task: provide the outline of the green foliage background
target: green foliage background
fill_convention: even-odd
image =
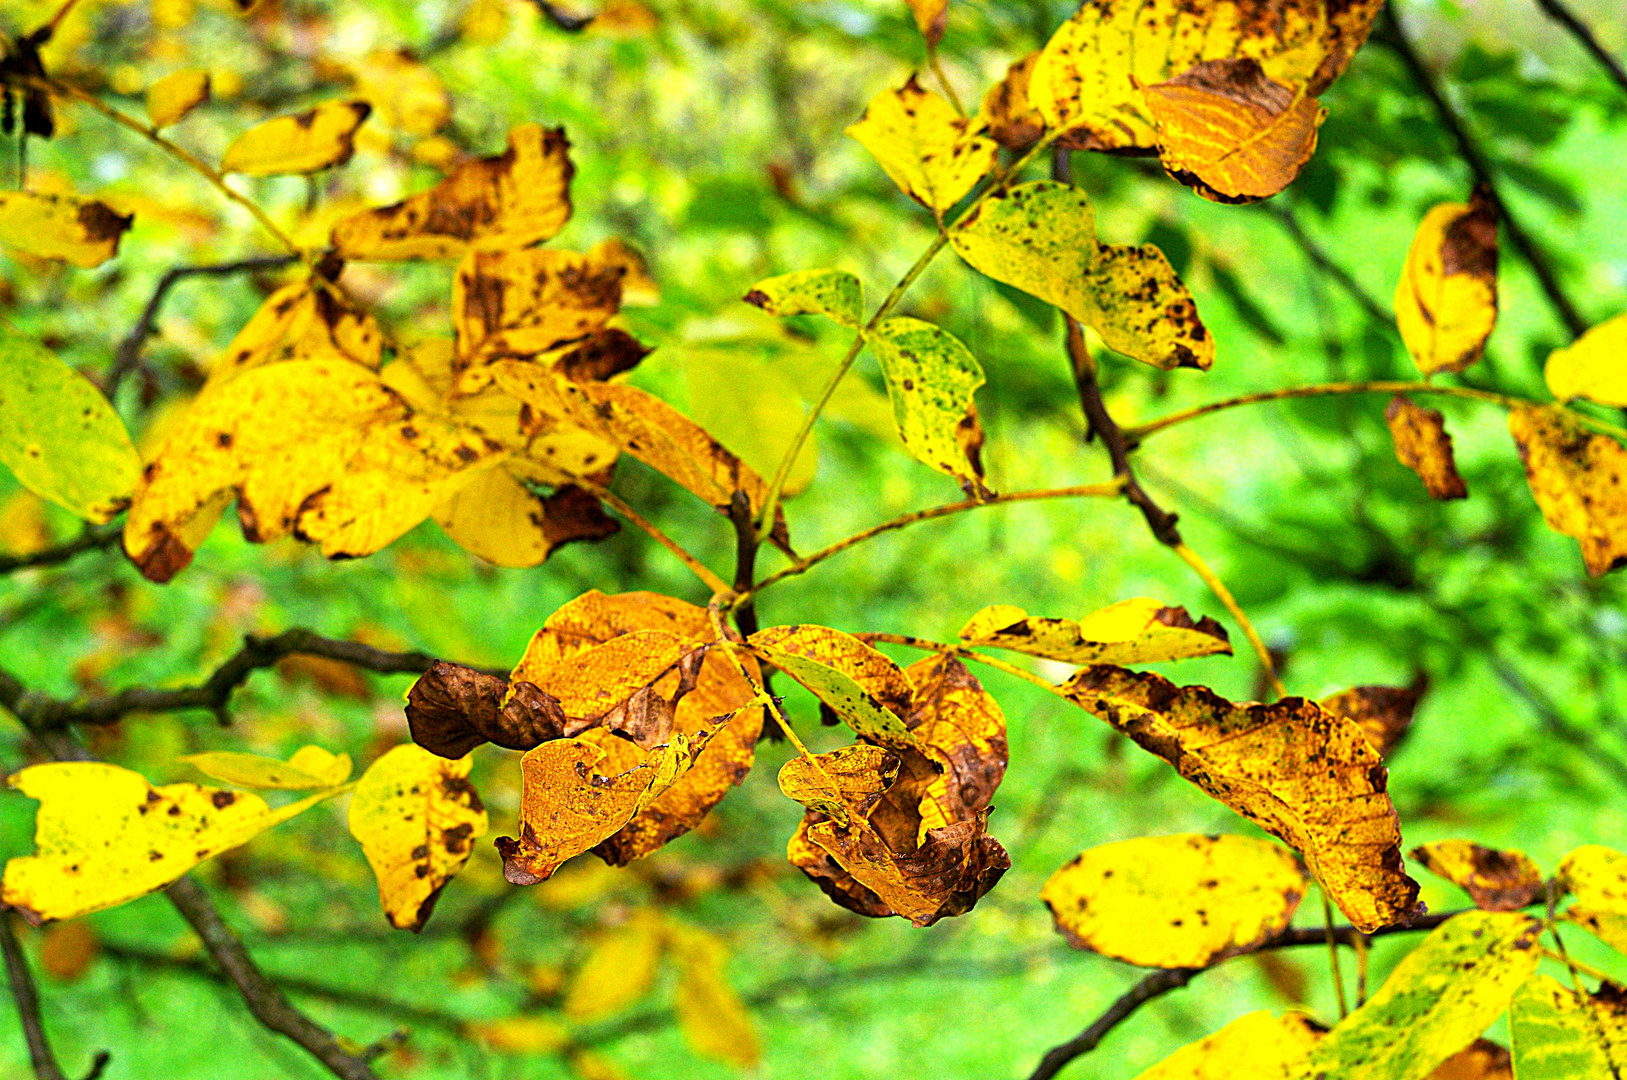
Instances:
[[[494,1054],[459,1032],[458,1022],[557,1009],[549,972],[579,959],[591,929],[649,902],[724,936],[765,1041],[764,1077],[1017,1077],[1106,1006],[1139,972],[1065,947],[1036,896],[1045,877],[1086,846],[1150,833],[1243,831],[1242,823],[1085,714],[1012,679],[986,674],[1010,721],[1012,766],[990,825],[1015,865],[975,912],[924,931],[839,911],[782,859],[799,811],[772,783],[787,748],[763,743],[755,772],[701,831],[618,873],[585,858],[542,888],[508,891],[488,840],[418,939],[387,929],[340,805],[325,806],[201,871],[270,971],[346,990],[348,1003],[297,994],[323,1021],[362,1041],[413,1028],[385,1070],[411,1078],[566,1076],[555,1057]],[[679,402],[720,392],[705,382],[706,349],[741,350],[815,386],[846,338],[810,319],[791,340],[738,299],[760,277],[827,264],[852,270],[879,296],[931,240],[931,224],[841,130],[922,61],[920,41],[901,2],[654,0],[659,27],[633,38],[564,34],[519,1],[500,44],[459,41],[456,4],[300,2],[250,20],[208,4],[183,29],[153,31],[149,4],[95,3],[74,16],[90,35],[61,75],[130,96],[163,72],[200,64],[239,73],[252,103],[225,102],[188,121],[187,142],[216,152],[253,118],[345,92],[337,65],[380,47],[415,47],[453,93],[455,142],[488,153],[522,119],[565,125],[574,146],[576,216],[554,245],[578,249],[618,234],[648,254],[663,300],[628,314],[654,352],[634,380]],[[1541,863],[1627,828],[1627,719],[1621,712],[1627,621],[1620,579],[1586,580],[1573,542],[1543,528],[1497,409],[1445,401],[1471,499],[1435,505],[1394,458],[1377,395],[1271,404],[1228,412],[1157,435],[1139,455],[1141,473],[1285,658],[1289,689],[1309,695],[1428,674],[1430,690],[1390,778],[1408,844],[1455,836],[1524,849]],[[1207,204],[1142,161],[1075,155],[1107,242],[1156,241],[1184,274],[1220,347],[1212,373],[1162,373],[1110,356],[1102,366],[1110,405],[1122,424],[1235,393],[1335,379],[1412,377],[1392,325],[1372,315],[1293,241],[1284,212],[1384,310],[1414,226],[1428,205],[1465,197],[1470,181],[1437,117],[1390,50],[1372,43],[1330,92],[1318,157],[1288,193],[1256,208]],[[46,692],[198,680],[250,633],[298,626],[507,667],[548,612],[585,589],[650,588],[705,603],[685,571],[633,530],[522,572],[479,565],[427,524],[374,558],[334,564],[292,543],[253,548],[223,524],[171,586],[149,585],[112,553],[0,580],[0,664]],[[1627,101],[1534,6],[1413,2],[1398,12],[1494,159],[1505,196],[1547,251],[1590,322],[1618,313],[1627,287]],[[912,528],[847,553],[763,597],[762,619],[947,638],[977,608],[996,601],[1069,617],[1138,594],[1222,615],[1208,592],[1117,502],[1000,507]],[[159,898],[92,917],[104,953],[82,979],[43,985],[47,1022],[69,1071],[102,1046],[116,1053],[108,1077],[317,1077],[318,1066],[255,1026],[230,990],[152,958],[191,959],[185,926]],[[87,274],[4,263],[6,316],[90,372],[101,371],[165,268],[265,251],[246,218],[224,210],[216,230],[187,220],[218,209],[205,185],[92,114],[75,110],[71,133],[31,148],[31,166],[84,191],[141,196],[176,213],[140,213],[118,260]],[[1036,305],[943,257],[903,306],[964,339],[990,373],[980,396],[992,487],[1009,490],[1105,480],[1105,454],[1085,444],[1056,324]],[[236,700],[236,725],[221,730],[204,714],[131,719],[95,749],[159,782],[190,777],[177,754],[227,748],[283,754],[310,740],[365,760],[405,735],[398,699],[410,680],[374,677],[368,702],[262,672]],[[803,551],[907,510],[961,497],[877,434],[873,399],[820,426],[818,480],[787,508]],[[1257,963],[1244,959],[1149,1007],[1068,1075],[1124,1078],[1249,1009],[1290,1003]],[[264,288],[237,280],[181,284],[151,348],[157,402],[181,391],[258,305]],[[1069,12],[1063,5],[954,2],[943,57],[963,97],[974,99]],[[1565,338],[1526,267],[1504,250],[1502,318],[1475,383],[1542,397],[1541,359]],[[685,1050],[662,990],[628,1014],[582,1031],[631,1077],[726,1077],[731,1071]],[[360,195],[377,204],[436,175],[366,148],[329,183],[286,179],[252,185],[282,218]],[[641,465],[624,463],[615,489],[717,568],[733,557],[727,525]],[[449,265],[368,270],[360,279],[403,338],[444,331]],[[518,805],[516,756],[488,747],[474,776],[501,834]],[[1256,695],[1247,650],[1168,672],[1238,699]],[[1334,1018],[1324,956],[1302,949],[1278,957],[1303,975],[1311,1010]],[[0,796],[0,856],[29,851],[33,803]],[[29,1075],[7,1002],[0,1009],[0,1076]],[[1575,5],[1621,53],[1627,22],[1608,0]],[[819,728],[812,700],[796,690],[788,708],[817,751],[845,740]],[[161,415],[132,379],[120,404],[135,431]],[[14,769],[28,760],[16,726],[0,727],[0,763]],[[1456,892],[1420,874],[1432,910],[1461,906]],[[49,8],[6,4],[10,30],[34,26]],[[1374,953],[1375,982],[1405,946],[1390,938]],[[1575,943],[1585,960],[1621,974],[1620,959]],[[427,1013],[415,1016],[366,1005],[367,994]],[[792,198],[774,188],[770,165],[793,177]]]

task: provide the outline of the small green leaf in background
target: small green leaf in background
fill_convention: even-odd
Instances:
[[[0,458],[24,487],[91,522],[105,523],[125,507],[140,477],[141,462],[128,433],[109,402],[93,384],[36,341],[0,321]]]
[[[980,364],[961,341],[935,325],[905,316],[885,319],[865,336],[878,360],[887,383],[900,436],[909,452],[922,462],[975,488],[981,487],[981,470],[969,459],[962,440],[963,427],[971,414],[974,391],[986,381]]]
[[[815,269],[794,272],[759,281],[744,297],[745,301],[773,315],[786,316],[809,314],[823,314],[843,325],[857,328],[861,324],[863,299],[861,283],[857,277],[844,271],[829,269]]]

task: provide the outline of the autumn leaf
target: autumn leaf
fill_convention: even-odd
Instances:
[[[976,183],[994,167],[999,145],[984,136],[976,122],[962,117],[941,96],[922,88],[913,75],[901,89],[881,91],[871,101],[862,119],[846,131],[866,148],[903,192],[930,210],[939,218],[969,193]]]
[[[1421,677],[1408,687],[1359,686],[1325,697],[1319,703],[1322,709],[1335,715],[1348,718],[1360,727],[1375,750],[1386,758],[1404,738],[1411,725],[1417,705],[1427,687],[1427,680]]]
[[[245,787],[269,789],[298,790],[334,787],[343,784],[351,775],[352,765],[349,754],[334,755],[320,746],[308,745],[295,752],[286,762],[273,758],[238,752],[212,752],[182,756],[179,760],[186,762],[210,778]]]
[[[960,630],[960,640],[967,645],[1000,648],[1070,664],[1143,664],[1232,652],[1225,628],[1207,615],[1195,623],[1184,608],[1168,606],[1155,599],[1137,598],[1115,603],[1080,620],[1030,617],[1024,610],[1010,605],[995,605],[982,609]]]
[[[783,766],[778,775],[779,788],[787,797],[843,825],[849,824],[850,815],[865,819],[897,776],[900,763],[896,755],[882,747],[865,744],[856,744],[823,754],[794,757]]]
[[[310,275],[279,288],[268,297],[209,369],[204,393],[212,393],[245,372],[273,363],[341,357],[371,369],[380,367],[384,335],[375,318],[340,301],[334,288]]]
[[[625,922],[601,932],[593,941],[587,955],[566,986],[562,1008],[566,1016],[575,1021],[590,1021],[613,1015],[647,996],[653,987],[666,938],[665,922],[657,910],[645,908],[636,912]]]
[[[728,949],[716,936],[690,926],[672,925],[667,936],[679,973],[672,1004],[687,1045],[694,1053],[747,1070],[756,1068],[762,1059],[759,1035],[748,1011],[727,980]]]
[[[988,135],[1002,146],[1020,152],[1026,151],[1041,139],[1045,132],[1044,119],[1028,100],[1030,75],[1039,55],[1037,51],[1009,66],[1006,76],[990,88],[983,99],[979,119],[986,127]],[[1065,148],[1065,139],[1056,144]]]
[[[0,320],[0,459],[23,487],[86,520],[97,523],[106,522],[126,507],[140,479],[141,460],[121,419],[101,392],[88,380],[39,343]]]
[[[809,314],[825,315],[841,325],[858,328],[863,320],[863,298],[862,285],[858,278],[845,271],[829,269],[813,269],[784,274],[757,282],[744,297],[744,301],[776,316],[791,316]]]
[[[929,47],[935,48],[942,40],[946,27],[948,0],[907,0],[909,6],[918,28]]]
[[[119,213],[105,203],[95,199],[21,191],[0,192],[0,243],[37,257],[65,261],[83,269],[97,267],[117,254],[120,238],[131,227],[133,216]]]
[[[1488,1039],[1481,1038],[1445,1060],[1429,1076],[1429,1080],[1514,1080],[1511,1064],[1511,1057],[1508,1049]]]
[[[457,369],[482,364],[497,356],[530,358],[583,338],[602,327],[620,308],[626,266],[618,262],[602,261],[591,255],[551,249],[528,248],[517,250],[468,252],[453,279],[452,308],[457,344]]]
[[[86,974],[101,954],[101,941],[88,919],[53,923],[43,928],[38,956],[41,969],[55,981],[67,983],[75,982]]]
[[[1255,947],[1287,928],[1306,890],[1306,874],[1294,855],[1277,844],[1238,836],[1175,835],[1143,838],[1104,845],[1086,851],[1053,874],[1040,892],[1060,931],[1072,945],[1144,967],[1202,967]]]
[[[1397,459],[1421,479],[1431,498],[1446,500],[1467,498],[1467,489],[1456,468],[1451,436],[1445,430],[1443,414],[1439,411],[1418,406],[1403,395],[1396,395],[1387,406],[1384,416],[1392,437]]]
[[[1318,128],[1326,114],[1315,98],[1270,79],[1253,56],[1204,60],[1173,78],[1144,88],[1145,104],[1157,130],[1162,162],[1171,175],[1210,200],[1225,203],[1251,202],[1277,194],[1296,178],[1316,149]]]
[[[948,232],[953,248],[969,265],[991,278],[1030,293],[1095,329],[1110,348],[1164,370],[1182,367],[1209,369],[1214,358],[1214,343],[1200,319],[1194,301],[1161,251],[1153,245],[1108,245],[1097,242],[1094,211],[1083,190],[1050,181],[1034,181],[990,196]]]
[[[1323,1036],[1323,1029],[1311,1018],[1299,1012],[1289,1012],[1278,1018],[1263,1010],[1244,1015],[1213,1034],[1186,1046],[1137,1076],[1136,1080],[1228,1080],[1245,1077],[1255,1080],[1269,1080],[1284,1076],[1288,1068],[1303,1058]]]
[[[158,79],[146,90],[145,109],[154,128],[163,128],[175,124],[198,106],[209,101],[211,93],[211,79],[208,71],[179,71]]]
[[[1406,921],[1418,912],[1416,883],[1402,871],[1399,822],[1386,790],[1387,774],[1380,757],[1356,723],[1326,711],[1307,699],[1291,697],[1270,705],[1254,703],[1235,705],[1203,687],[1178,687],[1162,677],[1103,665],[1084,669],[1060,687],[1068,697],[1174,767],[1180,775],[1303,854],[1313,874],[1352,923],[1364,932]]]
[[[273,810],[259,796],[181,783],[154,788],[140,774],[107,763],[71,762],[29,766],[10,775],[8,785],[40,802],[35,825],[36,854],[9,859],[5,868],[0,898],[35,923],[72,918],[121,904],[169,885],[199,863],[232,848],[332,797],[341,788],[332,788]]]
[[[574,485],[562,485],[546,496],[536,493],[506,466],[480,472],[460,487],[431,514],[438,525],[457,545],[497,566],[526,567],[539,565],[562,547],[572,543],[601,541],[619,532],[620,524],[606,515],[597,497]]]
[[[1508,1013],[1514,1074],[1520,1080],[1613,1080],[1627,1070],[1627,998],[1616,985],[1604,982],[1596,993],[1583,995],[1547,975],[1533,975],[1514,992]]]
[[[1544,892],[1544,879],[1538,866],[1521,852],[1492,849],[1464,840],[1447,840],[1428,843],[1413,849],[1411,856],[1431,872],[1467,891],[1478,908],[1488,911],[1515,911],[1537,901]]]
[[[405,50],[375,49],[352,67],[357,95],[372,107],[378,124],[410,136],[431,136],[451,121],[452,100],[443,82],[435,73]]]
[[[898,432],[906,448],[918,460],[959,480],[969,494],[983,493],[983,470],[978,453],[968,453],[968,446],[982,447],[981,427],[970,444],[963,433],[968,424],[977,424],[973,393],[985,380],[981,365],[961,341],[933,324],[907,317],[889,317],[865,333],[865,339],[879,363],[888,388]]]
[[[1627,855],[1601,845],[1585,845],[1569,853],[1560,864],[1556,876],[1561,891],[1575,896],[1575,902],[1564,911],[1567,919],[1584,927],[1619,952],[1627,953]]]
[[[793,625],[763,629],[746,640],[752,652],[805,687],[846,722],[855,733],[887,745],[911,741],[903,716],[909,709],[914,691],[902,670],[885,655],[842,631],[811,625]]]
[[[226,149],[220,165],[221,172],[261,176],[313,173],[348,163],[354,153],[356,131],[372,112],[371,106],[363,101],[332,101],[303,112],[267,121],[239,135]]]
[[[1422,373],[1460,372],[1479,360],[1497,319],[1497,211],[1488,193],[1477,187],[1468,204],[1449,203],[1435,206],[1426,214],[1413,239],[1395,296],[1397,325],[1405,345]]]
[[[1507,1006],[1517,987],[1533,973],[1541,954],[1536,942],[1542,923],[1521,914],[1472,911],[1457,915],[1432,932],[1419,946],[1402,958],[1372,998],[1345,1018],[1290,1072],[1290,1080],[1336,1075],[1341,1080],[1425,1080],[1441,1063],[1478,1037]]]
[[[564,737],[565,716],[557,700],[526,681],[510,684],[507,680],[452,663],[438,661],[409,689],[405,712],[414,743],[433,753],[447,759],[459,759],[487,741],[512,750],[528,750],[546,740]]]
[[[1592,327],[1570,345],[1554,350],[1545,364],[1545,380],[1551,393],[1561,402],[1582,398],[1605,405],[1627,407],[1627,367],[1621,363],[1621,357],[1627,353],[1627,314],[1622,314]]]
[[[547,130],[536,124],[521,124],[510,130],[506,153],[462,163],[434,187],[390,206],[367,211],[338,223],[333,230],[332,243],[338,256],[351,260],[387,261],[458,258],[470,250],[497,251],[523,248],[554,236],[571,216],[569,186],[574,170],[568,155],[569,145],[562,129]]]
[[[1565,410],[1556,406],[1517,405],[1510,410],[1509,427],[1524,464],[1529,487],[1549,527],[1579,540],[1587,573],[1596,577],[1627,563],[1627,455],[1627,450],[1608,436],[1588,434]]]

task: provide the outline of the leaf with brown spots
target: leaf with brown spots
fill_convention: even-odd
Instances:
[[[1358,725],[1303,698],[1291,697],[1270,705],[1255,703],[1233,704],[1203,687],[1179,687],[1160,676],[1101,665],[1084,669],[1060,687],[1068,697],[1177,769],[1181,776],[1300,852],[1314,875],[1353,924],[1364,933],[1406,921],[1419,912],[1417,884],[1402,869],[1399,820],[1386,790],[1388,771]]]
[[[844,720],[855,733],[887,745],[900,741],[907,745],[911,742],[903,716],[910,707],[913,690],[903,671],[885,655],[846,633],[817,625],[791,625],[763,629],[746,640],[753,653],[805,687]]]
[[[1596,577],[1627,564],[1627,450],[1610,437],[1587,433],[1564,409],[1556,406],[1517,405],[1510,410],[1509,427],[1524,464],[1529,488],[1549,527],[1578,539],[1587,572]]]
[[[866,820],[876,803],[898,775],[899,758],[885,748],[866,744],[856,744],[826,753],[794,757],[783,766],[777,776],[782,794],[815,812],[846,826],[852,816]]]
[[[1086,194],[1078,188],[1050,181],[1034,181],[991,196],[949,230],[952,247],[969,265],[991,278],[1034,295],[1095,329],[1110,348],[1161,369],[1187,367],[1208,370],[1214,359],[1214,343],[1198,315],[1194,300],[1162,252],[1153,245],[1107,245],[1097,241],[1094,211]]]
[[[1576,902],[1565,910],[1565,918],[1583,927],[1618,951],[1627,954],[1627,854],[1599,845],[1585,845],[1567,854],[1560,864],[1556,876],[1561,892],[1574,896]]]
[[[1616,1080],[1627,1071],[1627,995],[1618,984],[1603,981],[1596,992],[1589,993],[1567,986],[1550,976],[1534,974],[1515,992],[1508,1011],[1514,1074],[1521,1080]]]
[[[117,254],[120,238],[131,227],[133,216],[119,213],[102,201],[72,196],[16,191],[0,192],[0,243],[37,257],[65,261],[83,269],[99,266]]]
[[[1464,840],[1447,840],[1428,843],[1413,849],[1410,855],[1432,873],[1464,889],[1478,908],[1488,911],[1516,911],[1537,901],[1544,894],[1545,884],[1540,868],[1522,852],[1492,849]]]
[[[1232,955],[1248,951],[1287,928],[1308,886],[1304,869],[1291,852],[1274,843],[1238,836],[1183,835],[1140,838],[1091,848],[1054,873],[1040,892],[1059,930],[1072,945],[1144,967],[1204,967]]]
[[[474,842],[486,832],[489,818],[469,778],[471,759],[446,760],[416,745],[405,744],[388,751],[367,769],[357,786],[349,808],[348,821],[350,831],[360,843],[377,879],[384,915],[394,928],[420,931],[426,923],[445,884],[460,871],[474,850]]]
[[[862,144],[903,192],[933,212],[938,219],[971,191],[978,181],[994,167],[999,145],[985,136],[976,121],[962,118],[944,98],[920,86],[913,75],[900,90],[883,90],[872,99],[862,119],[846,132]]]
[[[451,539],[461,547],[495,565],[509,567],[529,567],[541,564],[562,546],[577,542],[594,542],[608,538],[621,530],[618,522],[606,515],[597,497],[574,485],[562,485],[548,495],[537,494],[506,466],[480,472],[433,512],[433,519]]]
[[[987,810],[970,818],[929,830],[913,851],[897,853],[870,828],[859,825],[843,827],[830,820],[802,825],[809,841],[826,852],[859,885],[875,895],[890,913],[910,919],[914,925],[923,927],[970,910],[978,900],[993,887],[1011,864],[1001,844],[986,833]]]
[[[1136,664],[1160,662],[1233,652],[1224,627],[1207,615],[1195,622],[1183,607],[1172,607],[1152,598],[1135,598],[1114,604],[1079,620],[1030,617],[1024,610],[1010,605],[995,605],[982,609],[960,630],[960,640],[967,645],[1000,648],[1070,664]]]
[[[1201,61],[1172,79],[1143,88],[1144,101],[1157,129],[1161,160],[1169,174],[1210,200],[1225,203],[1248,203],[1277,194],[1295,179],[1316,150],[1318,128],[1326,114],[1315,98],[1271,80],[1252,56]]]
[[[1488,193],[1477,187],[1468,204],[1445,203],[1432,208],[1425,216],[1414,236],[1395,296],[1397,327],[1419,370],[1425,374],[1462,371],[1480,359],[1497,319],[1497,213]]]
[[[884,375],[899,436],[906,449],[918,460],[958,480],[971,497],[986,496],[980,452],[983,439],[973,395],[986,380],[981,365],[962,341],[937,326],[915,318],[890,317],[862,332]]]
[[[1325,711],[1350,719],[1360,727],[1375,750],[1386,758],[1405,736],[1411,725],[1417,705],[1428,685],[1428,679],[1421,674],[1410,687],[1359,686],[1322,698],[1319,704]]]
[[[525,681],[511,684],[504,679],[453,663],[438,661],[409,688],[405,713],[414,743],[434,754],[447,759],[461,759],[476,747],[489,741],[511,750],[528,750],[544,741],[564,736],[565,718],[558,701]]]
[[[863,321],[863,290],[861,281],[849,272],[832,269],[811,269],[780,275],[757,282],[743,298],[745,302],[776,316],[821,314],[844,326],[859,328]]]
[[[1384,416],[1392,436],[1397,459],[1420,478],[1432,498],[1443,500],[1466,498],[1468,494],[1464,482],[1456,469],[1451,436],[1445,429],[1443,414],[1439,411],[1418,406],[1403,395],[1396,395],[1387,406]]]
[[[619,310],[626,267],[622,263],[601,261],[590,254],[527,247],[519,250],[471,251],[464,258],[453,279],[452,308],[457,344],[455,371],[482,364],[496,357],[529,358],[581,339],[598,330]]]
[[[225,151],[220,166],[220,172],[262,176],[313,173],[348,163],[354,153],[356,131],[373,111],[368,102],[351,100],[326,102],[307,111],[266,121],[238,136]]]
[[[1004,78],[989,89],[983,100],[979,118],[986,127],[988,135],[1002,146],[1020,153],[1032,147],[1045,133],[1044,119],[1029,101],[1029,78],[1039,55],[1037,51],[1010,65]]]
[[[71,918],[119,905],[168,885],[202,861],[243,844],[264,831],[299,814],[343,790],[335,787],[272,810],[260,796],[180,783],[154,788],[140,774],[106,763],[70,762],[31,766],[11,774],[7,784],[41,803],[35,822],[35,855],[15,857],[6,862],[0,898],[34,923]]]
[[[383,333],[374,317],[341,302],[334,291],[309,277],[285,285],[270,295],[211,366],[203,392],[211,393],[243,373],[267,364],[302,359],[346,359],[376,371],[382,358]]]
[[[1139,1075],[1136,1080],[1266,1080],[1280,1080],[1291,1065],[1302,1059],[1323,1036],[1325,1029],[1304,1013],[1289,1012],[1278,1018],[1263,1010],[1246,1014],[1211,1035],[1184,1047]]]
[[[554,236],[571,216],[569,185],[574,170],[568,155],[569,146],[562,129],[547,130],[536,124],[519,124],[509,132],[509,148],[503,154],[461,163],[435,187],[388,207],[366,211],[341,222],[333,228],[332,243],[338,256],[348,260],[386,261],[457,258],[471,250],[496,251],[524,248]]]

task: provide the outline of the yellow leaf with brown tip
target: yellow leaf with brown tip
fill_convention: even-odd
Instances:
[[[166,76],[154,82],[146,91],[145,106],[149,119],[155,128],[167,127],[177,122],[198,106],[208,101],[211,93],[211,80],[208,71],[181,71]]]
[[[979,119],[987,128],[988,135],[1002,146],[1019,152],[1028,150],[1045,134],[1045,120],[1033,107],[1029,99],[1030,74],[1040,55],[1037,51],[1010,65],[1004,78],[989,89],[983,100]]]
[[[1428,211],[1414,236],[1395,295],[1397,328],[1421,373],[1460,372],[1479,360],[1497,319],[1497,213],[1488,195],[1478,188],[1468,204],[1441,204]]]
[[[85,269],[101,265],[117,253],[120,239],[132,224],[132,216],[119,213],[105,203],[95,199],[17,191],[0,192],[0,243],[38,257],[64,261]]]
[[[579,339],[602,327],[620,309],[625,264],[603,261],[589,254],[549,249],[527,248],[501,251],[469,251],[453,279],[452,306],[459,368],[478,362],[477,356],[530,357]]]
[[[1303,1013],[1289,1012],[1278,1018],[1263,1010],[1244,1015],[1213,1034],[1182,1048],[1138,1076],[1135,1080],[1230,1080],[1247,1076],[1251,1080],[1281,1080],[1289,1067],[1304,1057],[1323,1036],[1323,1028]]]
[[[1232,652],[1225,628],[1207,615],[1195,623],[1183,607],[1172,607],[1152,598],[1137,598],[1119,602],[1079,620],[1030,617],[1023,609],[1008,605],[993,605],[978,612],[960,631],[959,639],[967,645],[1001,648],[1071,664],[1143,664]]]
[[[1627,449],[1610,437],[1587,433],[1567,411],[1557,406],[1519,405],[1510,409],[1509,428],[1523,461],[1529,488],[1549,527],[1578,539],[1587,573],[1596,577],[1627,564]]]
[[[1476,906],[1486,911],[1514,911],[1536,902],[1544,893],[1544,879],[1539,867],[1522,852],[1492,849],[1464,840],[1447,840],[1424,844],[1414,849],[1410,855],[1433,873],[1459,886],[1469,893]]]
[[[354,154],[356,131],[371,113],[371,106],[362,101],[334,101],[324,103],[304,112],[267,121],[241,134],[225,151],[220,166],[221,172],[261,176],[312,173],[347,163]]]
[[[605,514],[597,497],[580,488],[566,485],[548,495],[537,495],[505,467],[481,471],[431,514],[446,535],[462,548],[500,567],[529,567],[541,564],[561,547],[571,543],[598,541],[618,533],[621,525]]]
[[[341,302],[334,292],[308,277],[282,286],[270,295],[211,366],[203,392],[210,393],[245,372],[267,364],[300,359],[323,359],[337,355],[371,369],[379,368],[383,346],[383,332],[372,315]]]
[[[983,135],[979,125],[962,117],[942,97],[921,87],[913,76],[900,90],[883,90],[872,99],[862,119],[846,132],[862,144],[900,189],[939,217],[961,200],[994,165],[999,145]]]
[[[1412,722],[1417,705],[1427,686],[1427,680],[1419,679],[1410,687],[1357,686],[1321,699],[1319,703],[1325,711],[1350,719],[1360,727],[1375,750],[1386,758],[1405,736]]]

